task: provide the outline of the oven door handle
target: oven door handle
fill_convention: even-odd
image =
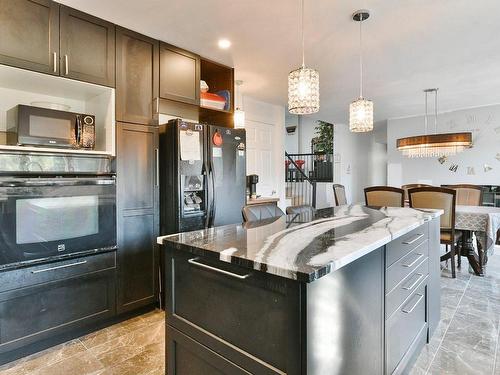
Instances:
[[[0,187],[19,187],[42,186],[70,186],[93,185],[115,185],[117,180],[113,177],[111,178],[67,178],[45,179],[14,179],[0,180]]]

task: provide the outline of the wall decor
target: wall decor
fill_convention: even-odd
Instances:
[[[450,165],[449,170],[453,172],[457,172],[458,168],[458,165],[456,164],[451,164],[451,167]]]
[[[484,172],[488,172],[492,170],[493,169],[490,165],[486,164],[485,163],[483,167],[484,171]]]
[[[500,126],[498,127],[497,127],[494,129],[497,134],[500,134]]]
[[[470,175],[475,175],[475,171],[474,167],[467,167],[467,174]]]
[[[438,162],[441,164],[443,164],[447,161],[448,157],[446,156],[442,156],[438,158]]]
[[[500,161],[500,153],[497,153],[495,158],[499,161]]]

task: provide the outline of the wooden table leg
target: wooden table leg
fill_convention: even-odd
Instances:
[[[462,242],[461,251],[460,249],[462,255],[467,257],[468,261],[474,272],[478,276],[484,276],[483,269],[483,257],[481,253],[483,251],[479,251],[479,257],[475,252],[472,237],[472,231],[463,231]]]

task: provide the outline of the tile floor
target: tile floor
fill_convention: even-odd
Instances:
[[[437,374],[442,375],[454,374],[467,375],[500,375],[500,347],[499,343],[500,325],[500,246],[496,247],[495,255],[491,256],[488,263],[485,277],[478,277],[468,272],[468,264],[466,259],[462,257],[462,267],[455,280],[451,278],[451,273],[446,269],[442,270],[441,289],[441,321],[430,343],[425,347],[412,370],[411,375]]]
[[[165,324],[164,313],[157,310],[125,321],[55,347],[0,367],[0,375],[119,375],[161,375],[165,374],[164,355]]]
[[[438,374],[443,375],[453,374],[470,375],[500,375],[500,347],[499,343],[500,325],[500,247],[497,247],[496,254],[489,259],[486,276],[481,278],[468,273],[467,259],[462,259],[462,268],[455,279],[451,278],[450,272],[445,268],[442,272],[442,319],[430,343],[424,348],[410,375]],[[154,311],[69,342],[0,367],[0,375],[137,375],[141,374],[150,375],[164,374],[164,314],[159,311]]]

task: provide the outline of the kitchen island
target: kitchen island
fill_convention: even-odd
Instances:
[[[313,214],[292,215],[258,222],[212,228],[157,238],[165,253],[165,280],[167,320],[167,357],[168,373],[178,375],[191,374],[398,374],[407,372],[423,346],[430,338],[440,319],[439,211],[404,208],[369,208],[358,204],[321,210]]]

